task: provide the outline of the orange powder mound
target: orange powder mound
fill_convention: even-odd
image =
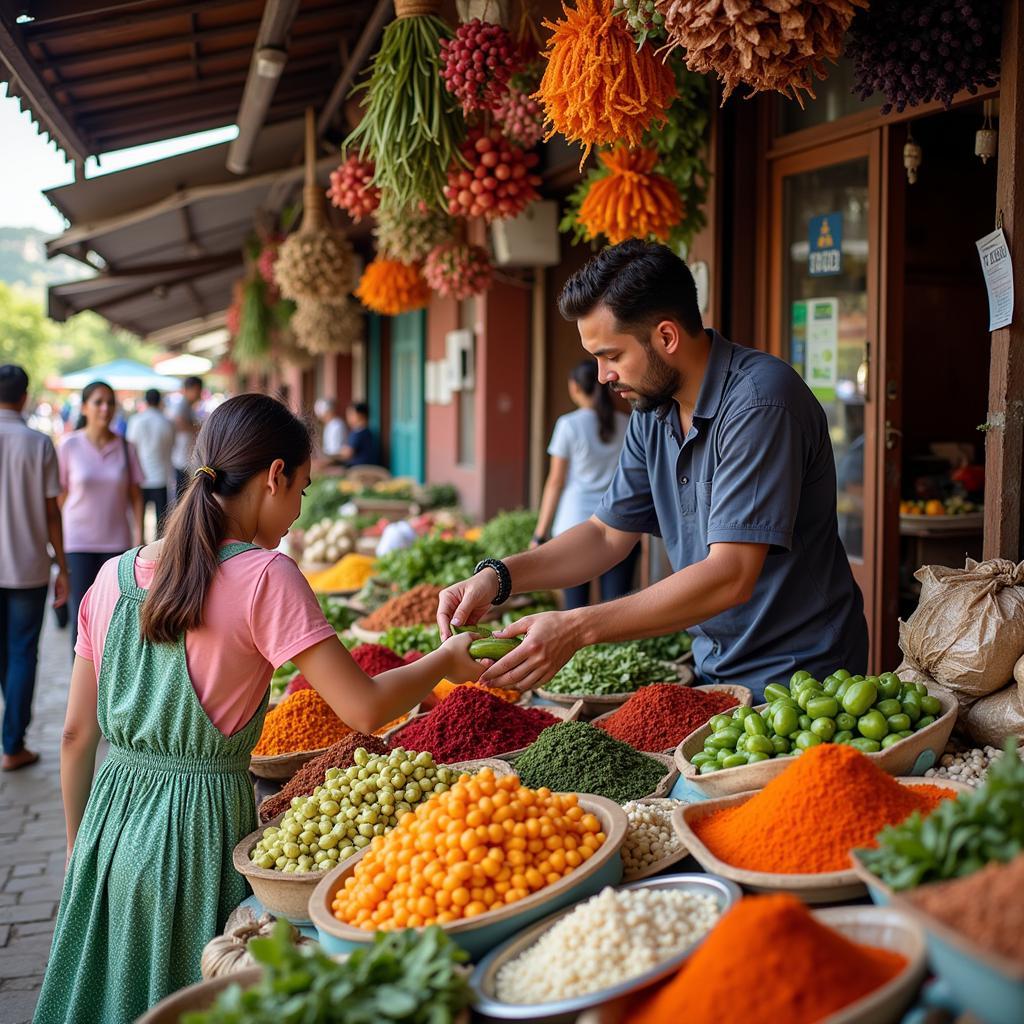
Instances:
[[[693,830],[714,855],[732,866],[753,871],[793,874],[815,874],[848,869],[851,849],[875,845],[875,836],[884,826],[899,823],[917,810],[927,816],[942,800],[956,796],[952,791],[931,785],[904,786],[878,768],[867,756],[847,745],[821,744],[800,755],[761,791],[740,805],[718,811],[696,823]]]
[[[745,897],[724,916],[676,976],[626,1013],[625,1024],[720,1024],[725,1019],[751,1024],[814,1024],[874,991],[896,977],[907,962],[900,954],[855,943],[818,921],[797,898],[784,894]],[[743,980],[755,964],[758,981]]]
[[[326,748],[332,746],[353,731],[333,711],[323,698],[313,689],[304,689],[292,693],[266,715],[260,740],[252,753],[257,756],[273,756],[289,753]]]

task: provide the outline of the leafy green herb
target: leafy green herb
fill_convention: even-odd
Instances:
[[[682,632],[640,640],[635,642],[640,650],[651,657],[664,661],[677,661],[692,650],[692,638],[688,632]]]
[[[647,684],[677,680],[678,675],[673,666],[653,658],[641,651],[636,642],[598,644],[579,650],[545,687],[548,691],[564,694],[601,695],[632,692]]]
[[[506,626],[528,616],[558,609],[557,601],[553,592],[547,591],[538,591],[530,594],[531,603],[525,607],[507,610],[501,617],[500,622],[502,626]]]
[[[501,559],[527,550],[537,527],[537,513],[530,510],[514,510],[500,513],[485,524],[480,534],[479,543],[487,552],[487,556]]]
[[[462,539],[443,540],[437,537],[423,537],[415,541],[411,546],[385,555],[378,562],[377,577],[392,584],[399,591],[406,591],[421,583],[445,586],[471,576],[477,563],[486,556],[481,545]]]
[[[295,523],[296,528],[307,529],[326,518],[338,518],[340,508],[350,499],[339,490],[337,478],[327,477],[312,481],[303,499],[301,512]]]
[[[1016,739],[1009,739],[1002,755],[991,767],[984,784],[971,793],[960,794],[955,800],[945,801],[925,819],[917,812],[899,825],[886,827],[878,836],[878,848],[857,851],[862,862],[893,889],[904,890],[929,882],[967,876],[992,862],[1007,862],[1024,850],[1024,764],[1018,755]]]
[[[339,598],[317,594],[317,599],[326,619],[335,630],[340,633],[348,629],[356,619],[360,617],[360,613],[353,611],[346,602]]]
[[[211,1010],[184,1014],[182,1024],[377,1024],[381,1022],[401,1022],[405,1024],[449,1024],[470,1001],[470,989],[461,965],[469,958],[438,927],[377,933],[371,946],[359,948],[341,964],[330,958],[316,945],[296,947],[290,942],[288,923],[280,919],[269,937],[250,940],[249,951],[264,968],[260,982],[245,990],[234,984],[220,995]]]
[[[434,626],[420,624],[415,626],[397,627],[392,627],[385,631],[380,641],[382,645],[388,647],[398,655],[403,657],[411,651],[417,651],[424,654],[430,653],[440,645],[440,636],[438,628]]]

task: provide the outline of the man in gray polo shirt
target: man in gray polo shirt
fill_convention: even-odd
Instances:
[[[0,685],[4,698],[2,771],[13,771],[37,762],[39,756],[23,745],[30,718],[36,675],[38,643],[42,626],[51,571],[50,542],[59,571],[55,584],[54,605],[59,608],[66,602],[68,587],[60,514],[56,499],[60,492],[57,457],[50,439],[27,426],[21,417],[27,399],[28,377],[20,366],[3,364],[0,368]]]
[[[663,537],[675,573],[645,590],[602,606],[530,616],[497,635],[527,635],[522,644],[485,672],[483,682],[527,689],[545,684],[578,648],[601,641],[623,641],[691,629],[697,670],[704,682],[742,683],[760,696],[769,681],[788,681],[795,669],[807,669],[819,678],[842,666],[855,673],[866,671],[867,633],[862,600],[837,531],[835,464],[824,411],[797,373],[785,361],[732,343],[702,325],[693,279],[686,265],[665,246],[631,240],[603,251],[569,279],[558,301],[563,316],[577,322],[583,347],[598,360],[600,379],[632,403],[633,411],[616,475],[594,517],[539,548],[489,565],[441,594],[437,619],[444,637],[453,625],[476,622],[497,595],[576,585],[601,574],[624,557],[644,532]]]

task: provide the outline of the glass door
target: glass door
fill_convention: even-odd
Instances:
[[[868,625],[872,627],[880,580],[875,552],[878,523],[878,465],[873,414],[876,398],[871,370],[872,340],[877,337],[877,276],[878,162],[876,137],[874,133],[777,160],[773,165],[772,249],[770,302],[772,351],[795,367],[822,404],[827,417],[837,468],[837,509],[840,535],[864,596]]]
[[[392,318],[391,326],[391,468],[394,475],[410,477],[422,483],[424,476],[424,355],[425,315],[421,312],[413,312]]]

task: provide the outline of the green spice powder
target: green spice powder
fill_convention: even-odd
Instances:
[[[637,751],[590,724],[579,722],[565,722],[541,732],[539,737],[515,762],[515,768],[523,784],[531,788],[547,787],[556,792],[576,792],[603,796],[622,803],[647,796],[653,792],[668,771],[664,764]]]

